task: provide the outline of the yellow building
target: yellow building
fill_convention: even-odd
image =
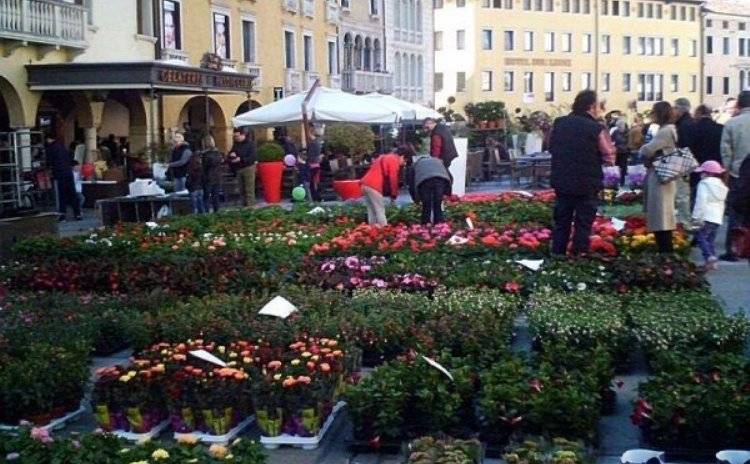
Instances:
[[[686,97],[696,103],[701,99],[701,25],[700,2],[696,0],[439,0],[435,2],[435,78],[436,106],[445,106],[449,97],[456,97],[454,108],[461,112],[466,103],[490,100],[504,101],[510,110],[549,110],[570,104],[579,90],[590,88],[598,91],[610,110],[636,107],[640,111],[649,108],[654,101]]]

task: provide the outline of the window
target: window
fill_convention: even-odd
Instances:
[[[712,95],[713,93],[713,77],[711,76],[707,76],[706,79],[706,92],[708,95]]]
[[[523,0],[523,10],[527,11],[531,11],[531,0]]]
[[[601,46],[600,46],[602,55],[603,54],[609,54],[611,50],[611,39],[610,35],[602,35],[601,40]]]
[[[341,7],[347,9],[351,8],[350,7],[350,0],[341,0]]]
[[[663,99],[663,75],[657,74],[643,73],[638,75],[638,101],[659,101]]]
[[[679,92],[679,75],[675,74],[671,74],[670,87],[670,91],[674,93]]]
[[[592,85],[592,77],[591,73],[586,72],[581,74],[581,90],[586,90],[591,89]]]
[[[481,91],[492,91],[493,83],[493,75],[492,71],[482,71],[481,78]]]
[[[180,2],[169,0],[163,0],[163,16],[162,20],[163,28],[163,45],[165,49],[181,50],[181,19]]]
[[[544,10],[547,12],[553,12],[554,10],[554,4],[553,0],[545,0],[545,6]]]
[[[707,28],[711,28],[713,25],[713,21],[710,19],[708,19],[707,18],[705,27]]]
[[[670,10],[670,19],[673,20],[677,20],[677,9],[676,5],[671,5]]]
[[[744,57],[750,56],[750,39],[739,38],[738,43],[738,52],[739,56]]]
[[[524,51],[533,51],[534,47],[534,33],[531,31],[525,31],[524,34]]]
[[[288,69],[294,69],[296,64],[295,53],[295,36],[294,32],[290,31],[284,31],[285,51],[285,67]]]
[[[672,56],[679,56],[679,39],[673,38],[671,41],[672,52]]]
[[[746,23],[744,22],[739,22],[738,25],[738,29],[741,31],[745,31],[746,29]]]
[[[663,15],[662,5],[655,5],[655,15],[657,19],[662,19]]]
[[[439,9],[443,8],[443,0],[433,0],[433,8],[435,9]],[[347,4],[348,2],[348,0],[347,0]]]
[[[697,55],[697,50],[698,44],[697,40],[691,40],[691,57],[696,57]]]
[[[605,92],[609,92],[610,90],[610,83],[611,85],[610,78],[610,73],[602,73],[602,91]]]
[[[246,63],[256,63],[256,33],[255,22],[250,20],[243,20],[242,23],[243,55],[243,61]]]
[[[624,55],[628,55],[632,54],[632,37],[628,36],[624,36],[623,39],[623,53]]]
[[[370,10],[370,14],[374,16],[380,15],[379,14],[380,10],[379,8],[379,4],[380,0],[370,0],[369,2]]]
[[[339,74],[338,70],[338,66],[337,39],[329,39],[327,43],[328,53],[328,75],[335,75]]]
[[[152,0],[137,0],[137,33],[146,36],[154,36],[153,5]]]
[[[534,92],[533,85],[533,72],[525,72],[524,75],[524,92],[527,93],[532,93]]]
[[[653,18],[654,16],[654,5],[651,3],[647,3],[646,6],[646,17],[649,18]]]
[[[572,33],[563,33],[562,36],[562,51],[565,52],[572,52]]]
[[[577,14],[581,12],[581,0],[573,0],[573,13],[575,13]]]
[[[627,17],[631,16],[630,15],[630,1],[623,1],[621,12],[622,16]]]
[[[697,90],[698,75],[691,75],[691,81],[690,92],[695,93]]]
[[[612,5],[612,10],[611,14],[614,16],[619,16],[620,14],[620,1],[618,0],[613,0]]]
[[[466,90],[466,76],[465,72],[457,72],[456,77],[456,91],[459,92],[465,92]]]
[[[583,0],[583,13],[586,14],[590,14],[591,6],[590,2],[592,1],[590,0]]]
[[[659,39],[654,39],[655,41],[655,54],[658,56],[663,56],[664,54],[664,39],[662,38],[657,38]]]
[[[554,52],[555,50],[555,36],[554,32],[545,32],[545,51],[548,52]]]
[[[591,53],[592,49],[592,38],[591,34],[583,34],[582,37],[582,52],[585,53]]]
[[[562,0],[561,5],[561,11],[565,13],[569,13],[570,11],[570,0]]]
[[[709,54],[713,54],[713,37],[711,36],[706,36],[706,53]]]
[[[728,37],[724,37],[723,40],[723,47],[722,45],[723,51],[723,55],[730,55],[731,51],[730,38]]]
[[[624,73],[623,76],[623,83],[622,81],[623,92],[630,92],[631,90],[631,74],[629,73]]]
[[[566,92],[570,92],[572,87],[572,73],[568,72],[564,72],[562,75],[562,81],[561,88],[562,86],[562,91]]]
[[[607,16],[605,15],[609,15],[609,0],[600,0],[601,2],[601,14]]]
[[[229,16],[224,14],[214,13],[213,16],[214,20],[213,25],[214,53],[224,59],[230,59],[230,43]]]
[[[514,0],[504,0],[504,8],[507,9],[513,9]]]
[[[725,96],[730,94],[730,78],[728,77],[724,77],[723,80],[723,93]]]
[[[514,32],[512,31],[505,31],[504,34],[504,50],[506,51],[510,51],[514,50]]]
[[[459,7],[465,7],[466,5],[466,0],[456,0],[456,6]]]
[[[504,74],[504,81],[503,88],[504,86],[504,91],[509,92],[513,92],[514,90],[514,72],[512,71],[506,71]]]
[[[546,102],[553,102],[555,98],[555,74],[552,72],[546,72],[544,76],[544,93]]]
[[[492,50],[493,48],[493,37],[492,30],[490,30],[484,29],[486,30],[482,30],[482,49],[485,50]]]
[[[303,37],[304,71],[312,71],[314,67],[314,61],[313,54],[314,50],[313,45],[313,36],[305,34]]]
[[[696,8],[692,7],[690,9],[690,20],[691,22],[695,22],[696,20]]]
[[[543,0],[535,0],[535,11],[542,11],[543,8],[542,3],[543,5]]]
[[[723,21],[722,24],[722,29],[726,30],[729,29],[729,22],[727,21]]]
[[[639,1],[638,6],[638,12],[637,16],[642,19],[645,15],[645,8],[643,3]]]
[[[456,49],[459,50],[464,50],[465,48],[465,30],[458,30],[456,34]]]
[[[443,32],[441,31],[438,31],[434,32],[434,47],[435,51],[439,51],[443,49]]]
[[[687,11],[685,6],[682,6],[680,9],[680,20],[685,21],[687,20]]]
[[[444,87],[443,80],[443,73],[435,73],[434,76],[434,88],[435,92],[439,92],[443,90],[443,85]]]

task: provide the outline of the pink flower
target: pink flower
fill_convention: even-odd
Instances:
[[[350,256],[345,259],[345,265],[350,269],[354,269],[358,267],[359,267],[359,259],[355,256]]]
[[[351,277],[349,283],[350,281],[350,284],[356,287],[362,283],[362,280],[356,277]]]
[[[335,270],[336,266],[335,265],[332,261],[325,261],[321,266],[321,271],[328,273],[329,273]]]
[[[375,287],[382,289],[387,287],[387,283],[384,280],[380,279],[373,279],[373,281],[372,282]]]
[[[370,271],[372,267],[369,265],[365,265],[367,264],[360,266],[360,271],[364,273],[366,273]]]
[[[45,444],[53,442],[53,440],[50,436],[48,430],[38,427],[34,427],[31,431],[31,438]]]

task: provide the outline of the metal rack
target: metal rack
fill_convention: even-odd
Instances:
[[[32,172],[35,158],[43,163],[42,155],[43,151],[43,132],[17,131],[15,132],[0,132],[0,215],[6,212],[26,208],[32,208],[35,204],[30,194],[35,183],[26,175]]]

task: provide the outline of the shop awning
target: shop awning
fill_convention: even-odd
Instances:
[[[76,63],[32,65],[26,65],[29,89],[39,91],[141,89],[152,89],[167,93],[244,93],[252,91],[252,76],[239,73],[206,69],[156,61],[140,62]]]

